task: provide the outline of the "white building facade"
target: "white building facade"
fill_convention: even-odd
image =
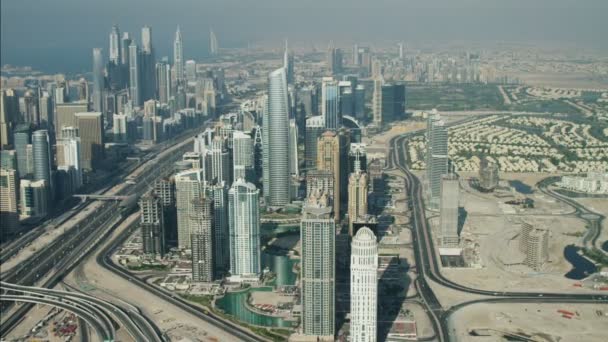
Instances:
[[[378,269],[378,252],[376,236],[369,227],[363,227],[357,231],[356,235],[352,238],[351,263],[351,325],[350,329],[351,341],[356,342],[373,342],[377,341],[377,313],[378,279],[377,275]]]

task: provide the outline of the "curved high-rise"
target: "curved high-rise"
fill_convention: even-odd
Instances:
[[[51,184],[51,158],[49,136],[47,130],[37,130],[32,135],[33,160],[34,172],[34,180],[44,180],[49,188]]]
[[[242,179],[238,179],[233,184],[228,193],[229,201],[229,235],[230,257],[230,273],[234,276],[252,276],[261,274],[260,233],[259,200],[259,190],[251,183],[247,182]]]
[[[356,342],[373,342],[377,340],[377,308],[378,286],[377,272],[378,268],[378,258],[377,241],[373,231],[366,226],[358,230],[352,241],[351,250],[351,322],[350,331],[351,341]]]
[[[288,138],[289,133],[288,115],[289,111],[287,89],[286,76],[284,68],[279,68],[268,75],[268,122],[264,122],[264,129],[267,129],[268,143],[268,169],[269,183],[268,206],[273,207],[282,207],[289,203],[289,177]]]

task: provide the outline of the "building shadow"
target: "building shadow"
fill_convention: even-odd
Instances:
[[[459,237],[460,235],[465,223],[468,216],[468,213],[464,207],[459,207],[458,210],[458,225],[457,230]]]
[[[399,317],[403,304],[407,297],[407,293],[411,284],[412,280],[407,272],[409,271],[410,265],[407,259],[401,259],[397,256],[383,256],[380,260],[380,267],[383,271],[379,278],[378,287],[378,341],[386,341],[392,325]]]

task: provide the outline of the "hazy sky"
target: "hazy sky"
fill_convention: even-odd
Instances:
[[[75,71],[89,69],[91,62],[91,47],[102,47],[107,58],[108,34],[113,23],[119,24],[121,31],[128,31],[140,42],[140,27],[146,24],[153,28],[153,40],[158,56],[169,55],[175,28],[179,24],[182,28],[186,58],[203,57],[207,52],[209,27],[213,27],[222,46],[243,46],[249,41],[281,39],[288,37],[293,41],[314,41],[322,45],[332,39],[338,41],[353,40],[372,41],[401,40],[412,43],[461,41],[484,42],[502,41],[523,42],[560,42],[604,49],[608,48],[608,0],[256,0],[1,0],[1,64],[30,65],[48,71]]]

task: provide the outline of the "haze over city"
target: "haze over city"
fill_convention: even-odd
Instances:
[[[608,25],[608,2],[601,0],[492,0],[176,1],[1,0],[0,11],[0,341],[228,341],[350,342],[405,341],[567,341],[604,342],[608,333]]]

